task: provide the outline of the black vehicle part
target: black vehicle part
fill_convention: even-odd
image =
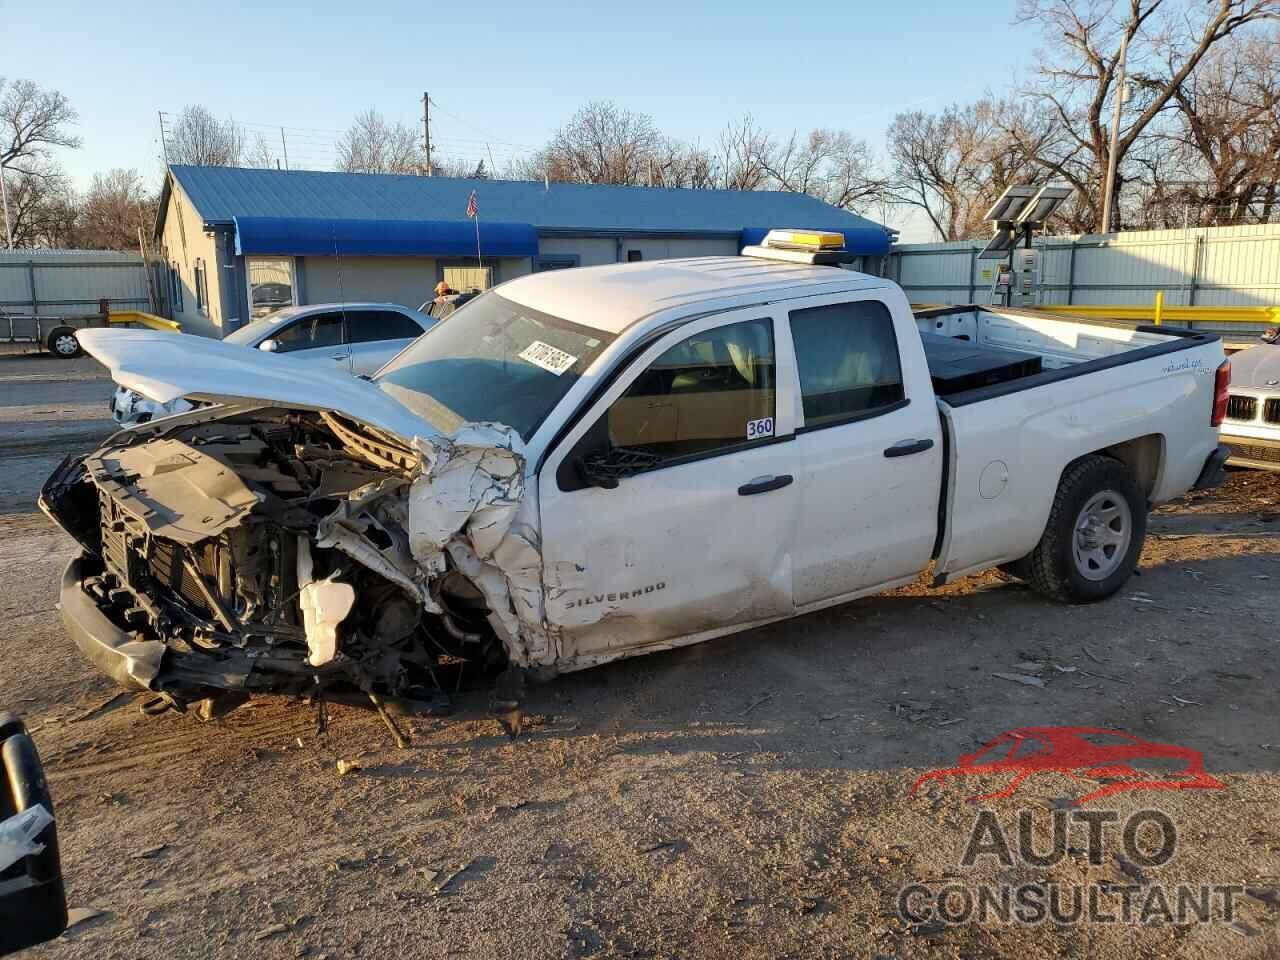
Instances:
[[[978,345],[951,337],[922,333],[921,337],[933,386],[936,394],[943,397],[960,392],[1012,381],[1042,373],[1042,359],[1037,355],[1024,352]]]
[[[1024,575],[1032,587],[1044,595],[1061,602],[1077,604],[1100,601],[1115,593],[1131,576],[1143,547],[1147,520],[1146,499],[1129,468],[1116,459],[1091,453],[1075,461],[1064,470],[1041,541],[1027,557],[1008,566]],[[1125,517],[1130,526],[1125,537],[1106,567],[1092,579],[1080,562],[1076,550],[1081,538],[1089,538],[1090,531],[1081,526],[1081,518],[1091,505],[1100,499],[1110,498],[1117,516]]]
[[[70,359],[83,355],[83,351],[79,343],[74,329],[67,326],[60,326],[54,328],[47,337],[46,344],[50,353],[59,358]]]
[[[67,928],[67,911],[57,840],[56,823],[49,823],[34,839],[45,847],[40,853],[22,858],[0,873],[0,956],[55,939]],[[0,718],[0,820],[40,804],[52,815],[54,811],[43,769],[35,746],[20,720],[12,714],[4,713]]]

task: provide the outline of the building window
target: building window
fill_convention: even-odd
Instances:
[[[209,310],[207,280],[207,271],[203,259],[197,258],[195,262],[194,277],[194,285],[196,297],[197,308],[202,315],[209,316]]]
[[[246,260],[249,299],[251,318],[257,319],[267,316],[282,308],[295,304],[293,263],[291,258],[267,258],[251,257]]]
[[[172,308],[174,312],[179,313],[183,312],[184,308],[183,295],[183,289],[180,270],[176,262],[171,262],[169,266],[169,274],[171,301]]]
[[[480,267],[475,265],[445,264],[440,265],[439,277],[452,289],[462,293],[477,292],[489,289],[493,284],[493,272],[491,267]]]
[[[533,272],[575,268],[579,266],[580,262],[578,255],[565,254],[567,255],[542,255],[533,259]]]
[[[643,260],[642,251],[634,249],[627,251],[627,262],[639,262]]]

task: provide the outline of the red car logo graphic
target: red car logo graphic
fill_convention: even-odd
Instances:
[[[913,794],[929,781],[943,781],[951,777],[1013,773],[1011,781],[998,792],[968,797],[970,803],[1010,797],[1030,775],[1042,772],[1055,772],[1075,779],[1108,781],[1073,802],[1077,807],[1125,791],[1192,789],[1225,789],[1225,784],[1205,772],[1202,752],[1185,747],[1147,741],[1120,731],[1089,727],[1025,727],[1002,733],[975,752],[961,756],[956,766],[934,770],[919,777],[911,789]],[[1152,772],[1136,769],[1133,762],[1141,760],[1182,763],[1182,770]]]

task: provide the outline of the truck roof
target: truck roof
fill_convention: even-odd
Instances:
[[[814,266],[739,256],[721,256],[622,263],[576,269],[548,271],[524,276],[503,284],[498,292],[507,299],[580,325],[616,334],[649,316],[676,307],[729,308],[765,300],[819,293],[879,288],[890,284],[885,279],[828,266]]]

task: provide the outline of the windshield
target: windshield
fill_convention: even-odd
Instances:
[[[224,342],[253,346],[272,335],[272,331],[278,329],[282,323],[292,318],[301,312],[301,308],[284,308],[273,313],[268,317],[255,320],[236,330],[224,337]]]
[[[401,353],[375,377],[375,382],[385,391],[445,433],[451,433],[465,421],[489,421],[511,426],[527,442],[550,412],[614,337],[519,305],[491,291],[472,300]]]

